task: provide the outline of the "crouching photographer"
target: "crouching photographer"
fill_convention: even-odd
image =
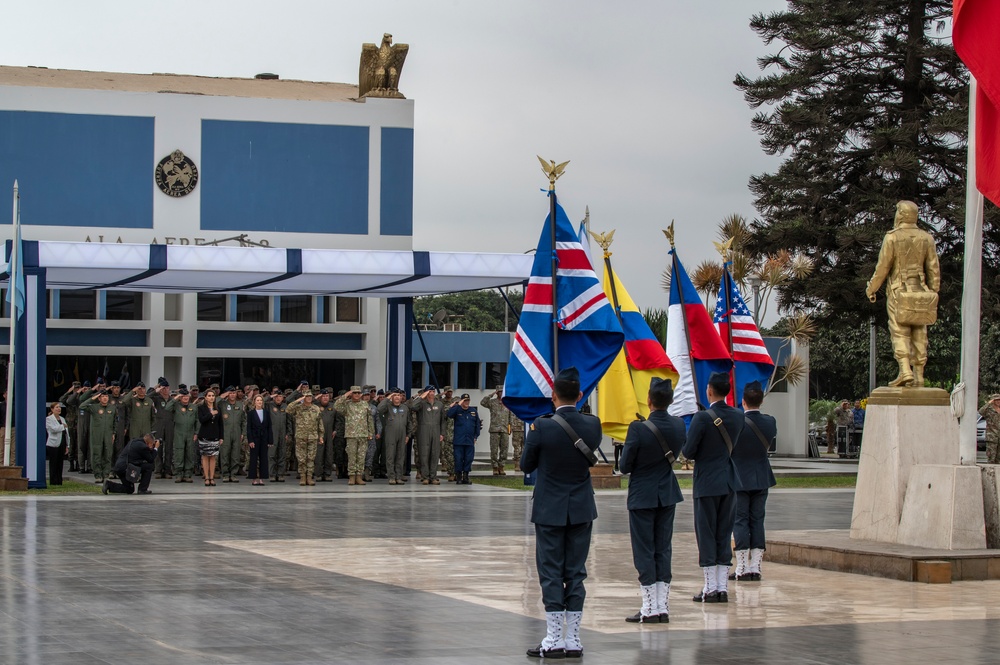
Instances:
[[[148,489],[152,476],[156,457],[161,441],[155,438],[153,433],[145,435],[142,439],[134,439],[125,446],[119,455],[113,469],[121,483],[105,480],[102,487],[102,493],[131,494],[136,492],[135,484],[138,484],[138,494],[149,494],[153,493]]]

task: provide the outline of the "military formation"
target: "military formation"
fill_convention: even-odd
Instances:
[[[239,483],[249,464],[247,417],[257,395],[262,396],[274,436],[266,454],[270,483],[282,483],[291,475],[304,487],[341,478],[358,487],[385,478],[392,485],[408,483],[415,469],[417,481],[425,485],[439,485],[442,479],[463,484],[463,471],[456,469],[454,443],[456,418],[447,416],[450,408],[462,404],[449,385],[440,391],[428,385],[408,399],[401,389],[378,390],[372,385],[357,385],[336,392],[304,380],[294,389],[262,391],[257,385],[208,387],[218,395],[217,407],[222,416],[223,432],[215,478],[225,483]],[[199,405],[204,401],[198,386],[181,384],[174,387],[162,376],[152,387],[140,382],[129,390],[99,377],[95,382],[75,382],[58,401],[65,405],[71,472],[93,474],[96,484],[117,477],[113,466],[125,444],[151,433],[162,443],[155,460],[154,477],[189,484],[202,473],[197,439]],[[501,393],[499,388],[490,402],[493,475],[502,475],[510,451],[508,437],[513,435],[516,467],[524,438],[524,425],[495,398]],[[465,410],[454,413],[461,418]]]

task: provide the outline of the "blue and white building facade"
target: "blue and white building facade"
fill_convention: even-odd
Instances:
[[[168,75],[143,75],[0,67],[0,204],[11,211],[11,188],[16,178],[20,186],[22,235],[25,240],[174,245],[237,244],[326,249],[412,250],[413,150],[413,101],[400,99],[356,99],[356,85],[260,79],[224,79]],[[286,296],[236,295],[229,293],[143,292],[110,283],[106,289],[48,289],[47,302],[49,398],[65,389],[73,378],[94,379],[97,374],[150,381],[163,374],[172,382],[284,384],[304,377],[326,386],[386,381],[386,300],[377,298],[304,295]],[[183,197],[161,192],[153,173],[159,162],[178,150],[197,167],[197,185]],[[4,237],[11,238],[11,218],[0,214]]]

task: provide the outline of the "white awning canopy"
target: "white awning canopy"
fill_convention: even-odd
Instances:
[[[394,298],[420,296],[521,284],[528,279],[534,257],[524,254],[271,248],[255,247],[195,246],[24,241],[24,268],[46,268],[46,285],[54,289],[115,289],[154,292],[205,292],[274,295],[347,295]]]

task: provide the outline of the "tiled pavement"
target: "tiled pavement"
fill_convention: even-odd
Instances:
[[[3,497],[0,502],[0,663],[358,663],[525,663],[524,649],[538,642],[544,630],[534,572],[528,492],[481,487],[391,487],[381,483],[354,489],[334,482],[311,494],[296,486],[252,488],[245,482],[222,491],[155,481],[151,497]],[[589,568],[583,663],[769,663],[996,663],[1000,642],[1000,582],[962,583],[936,587],[774,565],[768,566],[761,584],[737,586],[728,606],[701,607],[688,599],[697,586],[690,499],[678,508],[670,625],[636,627],[620,620],[637,609],[638,589],[629,554],[624,492],[598,492],[599,511]],[[774,491],[768,505],[768,525],[775,529],[846,528],[854,494],[848,490]]]

